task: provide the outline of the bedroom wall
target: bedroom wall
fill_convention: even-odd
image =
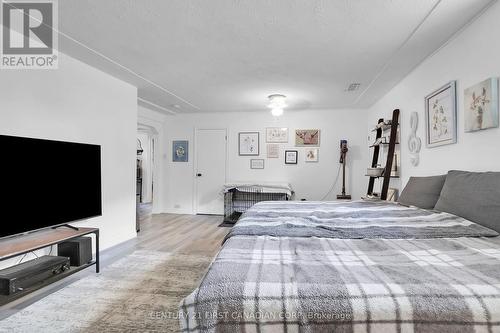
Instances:
[[[402,141],[401,149],[402,159],[401,171],[402,175],[401,185],[405,185],[410,176],[421,176],[443,174],[452,169],[458,169],[476,171],[483,171],[487,170],[500,171],[500,129],[496,128],[470,133],[464,133],[464,89],[488,78],[500,76],[500,40],[497,35],[500,30],[500,3],[497,2],[436,53],[425,61],[373,106],[369,110],[369,129],[373,124],[373,120],[380,116],[389,117],[394,108],[401,108],[402,125],[401,129]],[[457,80],[458,143],[434,148],[426,148],[425,141],[425,132],[424,97],[436,89],[453,80]],[[407,143],[410,132],[409,118],[412,111],[417,111],[419,116],[419,124],[417,135],[422,141],[422,148],[420,154],[420,164],[416,167],[411,166]]]
[[[103,216],[73,224],[79,226],[92,226],[99,227],[101,231],[101,250],[135,237],[135,159],[137,124],[137,89],[132,86],[61,53],[59,59],[59,70],[2,70],[0,77],[0,134],[96,144],[102,145],[102,176]],[[9,212],[15,217],[22,219],[22,212]],[[1,263],[2,267],[18,261],[14,260]],[[50,163],[51,152],[47,152],[47,163]],[[8,223],[21,223],[13,218]],[[57,198],[54,199],[54,209],[57,209]]]
[[[339,141],[346,138],[349,142],[349,149],[347,175],[348,192],[358,199],[366,192],[367,180],[362,176],[367,163],[365,130],[366,118],[365,110],[357,109],[348,110],[321,110],[287,111],[279,120],[275,120],[268,111],[249,113],[234,112],[228,113],[190,114],[170,116],[166,118],[165,128],[166,138],[165,178],[166,186],[164,194],[164,210],[168,212],[181,213],[193,213],[194,159],[196,146],[193,150],[195,128],[228,128],[228,142],[227,181],[283,181],[290,182],[296,192],[296,199],[319,200],[325,196],[335,180],[339,166]],[[304,147],[294,147],[294,129],[320,128],[321,132],[318,163],[304,163]],[[280,145],[280,159],[266,159],[265,127],[289,127],[289,143]],[[238,131],[260,131],[260,157],[238,157]],[[189,163],[172,163],[171,158],[172,140],[180,140],[186,139],[190,141]],[[284,148],[293,148],[299,151],[298,165],[284,165]],[[252,158],[265,159],[265,170],[250,170],[250,162]],[[333,191],[325,200],[335,199],[336,194],[340,193],[341,181],[340,177]]]

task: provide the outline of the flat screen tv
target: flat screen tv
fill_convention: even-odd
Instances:
[[[0,145],[2,157],[0,161],[0,208],[2,216],[0,224],[0,238],[11,236],[36,230],[60,225],[101,215],[102,211],[101,176],[101,147],[97,145],[37,139],[0,135]]]

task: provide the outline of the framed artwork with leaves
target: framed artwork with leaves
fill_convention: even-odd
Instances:
[[[426,140],[426,144],[429,148],[456,143],[457,141],[457,114],[456,91],[456,82],[452,81],[425,97]]]
[[[490,78],[464,90],[464,128],[465,132],[472,132],[492,128],[499,127],[499,105],[498,78]]]
[[[259,132],[240,132],[238,136],[239,150],[239,156],[259,156]]]

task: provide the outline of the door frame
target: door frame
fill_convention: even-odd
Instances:
[[[198,157],[197,153],[198,153],[197,147],[198,139],[198,131],[203,130],[223,130],[225,133],[225,146],[224,175],[224,182],[227,182],[227,176],[228,154],[228,129],[221,127],[195,127],[193,135],[194,138],[193,153],[193,200],[192,205],[193,203],[193,212],[195,215],[198,214],[198,183],[196,179],[197,178],[196,174],[198,169]]]
[[[162,169],[160,151],[158,148],[158,145],[161,141],[163,136],[162,129],[157,127],[150,124],[145,123],[144,121],[138,120],[137,127],[137,133],[145,133],[149,136],[147,144],[151,147],[152,152],[150,157],[151,169],[151,180],[152,184],[151,193],[153,214],[162,213],[161,190],[161,186],[160,173],[161,172],[157,171]]]

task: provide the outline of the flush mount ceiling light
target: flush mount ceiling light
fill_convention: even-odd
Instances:
[[[273,94],[268,96],[269,102],[268,106],[271,110],[272,115],[276,117],[281,116],[283,113],[283,109],[287,106],[286,103],[286,96],[281,94]]]

